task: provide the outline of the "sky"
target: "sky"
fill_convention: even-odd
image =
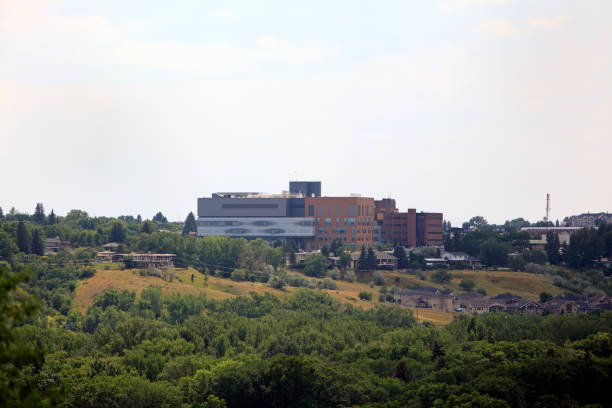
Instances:
[[[140,215],[148,219],[160,210],[171,220],[184,220],[189,211],[196,211],[196,199],[218,191],[257,191],[273,193],[288,189],[288,180],[322,180],[323,195],[338,196],[359,193],[368,198],[394,197],[400,210],[441,212],[455,226],[478,214],[495,224],[519,217],[538,222],[545,214],[545,193],[551,193],[552,220],[584,212],[612,211],[612,189],[608,188],[612,167],[612,2],[608,0],[578,0],[264,1],[120,1],[0,0],[0,207],[32,213],[37,202],[61,215],[78,208],[96,216]]]

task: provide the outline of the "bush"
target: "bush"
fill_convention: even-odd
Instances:
[[[354,282],[356,278],[355,272],[351,270],[349,270],[344,273],[344,280],[346,280],[348,282]]]
[[[304,263],[304,273],[309,276],[316,277],[324,277],[328,267],[327,259],[323,255],[318,254],[316,255],[312,255],[307,257]]]
[[[231,274],[231,279],[235,281],[242,281],[246,280],[246,271],[242,269],[235,269]]]
[[[471,291],[473,290],[475,286],[475,282],[471,280],[467,279],[462,279],[459,286],[464,290],[467,291]]]
[[[434,273],[431,277],[432,280],[439,283],[447,283],[451,281],[453,277],[451,273],[446,270],[438,270],[438,271]]]
[[[370,292],[364,291],[360,291],[358,295],[361,300],[364,300],[371,301],[372,297],[372,295]]]
[[[376,271],[373,275],[373,281],[375,285],[380,286],[384,285],[385,283],[385,279],[383,275],[380,271]]]
[[[427,279],[426,274],[421,270],[417,270],[416,272],[416,276],[421,280],[423,280],[423,281]]]
[[[380,295],[379,293],[379,302],[386,302],[387,298],[385,294],[381,293]]]
[[[95,267],[85,267],[80,271],[79,278],[81,279],[88,278],[94,276],[94,275],[96,271]]]
[[[337,290],[338,287],[337,286],[336,282],[328,278],[327,278],[323,280],[321,284],[323,289]]]
[[[487,294],[486,290],[481,286],[478,286],[477,291],[480,294],[484,296],[488,295]]]
[[[329,272],[329,277],[334,280],[338,280],[340,277],[340,273],[338,269],[336,267]]]
[[[280,277],[276,275],[273,275],[269,278],[268,285],[276,289],[281,289],[283,288],[285,284],[284,280]]]

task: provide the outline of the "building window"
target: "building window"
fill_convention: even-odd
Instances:
[[[309,205],[308,208],[308,216],[314,217],[314,205]]]
[[[342,209],[343,210],[342,206],[337,206],[337,210],[336,208],[337,214],[335,214],[339,217],[343,217],[343,213]]]
[[[348,216],[351,217],[355,217],[356,215],[356,210],[355,205],[349,205],[348,208]]]
[[[324,206],[322,205],[318,205],[317,211],[317,215],[320,217],[323,217],[325,215],[324,212]]]
[[[325,218],[325,224],[326,226],[330,226],[331,224],[331,218]]]

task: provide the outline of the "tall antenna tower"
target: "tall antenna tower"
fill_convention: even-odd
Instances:
[[[546,216],[544,217],[544,221],[548,223],[550,219],[550,195],[548,192],[546,195]]]

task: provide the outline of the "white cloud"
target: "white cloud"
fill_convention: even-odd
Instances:
[[[520,20],[498,19],[486,21],[481,23],[477,26],[477,30],[480,31],[492,33],[499,36],[512,36],[527,35],[536,31],[536,30],[549,29],[556,29],[562,27],[562,25],[570,20],[568,17],[559,16],[561,17],[545,18],[527,18]]]
[[[460,9],[486,5],[497,4],[505,3],[508,0],[446,0],[440,6],[442,11],[449,11],[447,12],[454,11]]]

